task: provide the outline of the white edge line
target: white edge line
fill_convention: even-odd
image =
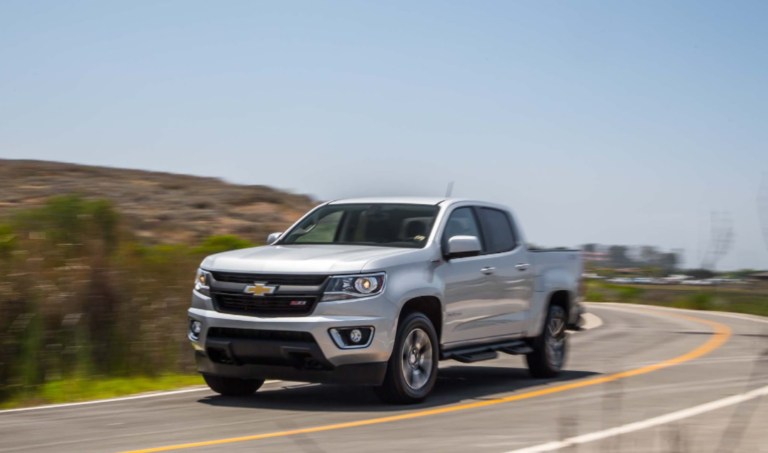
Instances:
[[[105,399],[68,403],[56,404],[22,408],[12,409],[0,410],[0,414],[5,413],[50,409],[87,405],[127,401],[141,399],[158,397],[189,393],[207,390],[211,390],[207,387],[197,387],[193,388],[171,391],[147,393],[138,395]],[[281,382],[280,380],[272,380],[265,383],[266,384]]]
[[[768,395],[768,385],[745,393],[735,395],[711,402],[641,421],[627,424],[617,427],[578,436],[559,441],[555,441],[507,452],[508,453],[537,453],[554,451],[573,446],[645,429],[673,422],[740,403],[763,396]]]
[[[581,316],[583,320],[583,325],[579,326],[579,330],[567,330],[571,333],[576,333],[591,330],[599,327],[603,325],[603,320],[598,316],[592,313],[583,313]]]
[[[585,313],[581,315],[584,319],[584,325],[580,327],[583,330],[589,330],[597,328],[603,325],[603,320],[598,316],[593,313]]]

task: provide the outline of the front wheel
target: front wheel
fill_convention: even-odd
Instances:
[[[566,330],[567,314],[564,308],[558,305],[553,305],[549,307],[543,331],[531,344],[533,351],[525,356],[530,374],[536,378],[550,378],[558,376],[565,362],[568,347]]]
[[[203,377],[207,385],[215,392],[225,396],[248,396],[254,394],[264,383],[264,379],[243,379],[210,375],[204,374]]]
[[[436,381],[439,355],[436,331],[430,320],[424,315],[420,313],[413,313],[404,318],[398,327],[394,349],[390,358],[383,384],[375,390],[382,401],[395,404],[413,404],[422,401],[431,391]]]

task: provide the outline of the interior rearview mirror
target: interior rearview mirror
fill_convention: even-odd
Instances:
[[[267,245],[270,245],[277,241],[282,234],[282,232],[277,232],[270,234],[267,239]]]
[[[454,258],[458,258],[479,255],[482,249],[479,238],[475,236],[465,236],[459,235],[451,237],[448,241],[446,254],[449,259]]]

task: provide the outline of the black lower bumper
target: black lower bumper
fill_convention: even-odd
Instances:
[[[249,379],[277,379],[304,382],[353,384],[358,385],[379,385],[383,382],[388,362],[343,365],[335,366],[329,362],[318,345],[314,341],[304,342],[289,342],[266,340],[242,339],[217,339],[206,340],[206,351],[196,351],[197,370],[202,374]]]
[[[303,369],[286,366],[255,365],[236,365],[215,363],[198,350],[196,354],[197,369],[200,373],[218,376],[233,377],[245,379],[274,379],[303,382],[344,384],[378,386],[383,382],[387,367],[387,362],[343,365],[327,370]]]

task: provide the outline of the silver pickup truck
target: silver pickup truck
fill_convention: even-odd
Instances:
[[[195,350],[197,367],[212,390],[225,395],[252,395],[267,379],[371,385],[385,402],[414,403],[423,400],[435,386],[439,361],[451,359],[466,363],[496,358],[499,352],[524,355],[533,377],[557,376],[567,356],[567,328],[579,320],[582,264],[579,251],[530,251],[514,218],[507,208],[491,203],[459,199],[374,198],[331,201],[316,207],[285,232],[270,235],[266,246],[221,253],[205,258],[197,272],[188,322],[188,335]]]

